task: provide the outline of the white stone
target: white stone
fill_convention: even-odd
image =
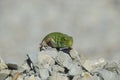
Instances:
[[[73,61],[79,62],[79,63],[83,64],[84,63],[86,59],[85,56],[79,53],[74,49],[73,49],[71,50],[70,51],[70,56],[72,57]]]
[[[38,70],[40,71],[40,76],[42,80],[46,80],[49,76],[49,74],[48,69],[43,68],[43,69]]]
[[[42,80],[37,76],[36,75],[35,80]]]
[[[5,80],[5,78],[10,74],[0,73],[0,74],[0,80]]]
[[[90,80],[105,80],[100,76],[95,75],[91,77],[93,78]]]
[[[7,66],[1,57],[0,58],[0,70],[8,68]]]
[[[120,80],[120,74],[115,73],[104,69],[100,69],[98,72],[100,76],[101,75],[104,79],[105,80]]]
[[[92,80],[92,76],[88,73],[86,72],[82,74],[82,76],[81,80]]]
[[[57,58],[56,57],[58,53],[58,51],[54,48],[49,48],[51,49],[47,49],[42,51],[38,53],[38,55],[41,54],[46,54],[53,58]]]
[[[70,56],[75,59],[76,58],[78,58],[79,54],[76,50],[72,49],[71,51],[70,49]]]
[[[53,65],[52,68],[52,70],[58,72],[58,71],[63,72],[64,72],[64,68],[58,65]]]
[[[4,80],[12,80],[12,79],[11,75],[10,77],[8,77]]]
[[[3,70],[1,70],[0,73],[3,73],[8,74],[12,71],[11,70],[5,69]]]
[[[27,76],[26,75],[25,80],[35,80],[35,79],[34,75],[30,75],[32,76]]]
[[[81,76],[79,75],[75,75],[72,80],[81,80]]]
[[[55,61],[60,65],[60,66],[65,67],[69,69],[71,68],[72,61],[71,57],[67,54],[61,51],[60,52],[59,51]]]
[[[83,71],[82,70],[81,66],[76,65],[78,64],[73,64],[70,69],[69,71],[69,75],[78,75],[82,74]]]
[[[10,70],[4,69],[6,70],[1,70],[0,73],[0,80],[4,80],[10,73]]]
[[[53,76],[51,76],[46,80],[69,80],[67,76],[59,74],[59,73],[56,72],[51,75]]]
[[[23,76],[20,76],[16,79],[19,80],[23,80]]]
[[[25,70],[30,71],[30,68],[26,62],[24,64],[23,63],[21,67]]]
[[[109,62],[111,63],[106,63],[108,64],[104,65],[104,69],[109,70],[107,71],[115,72],[120,74],[120,65],[119,67],[120,64],[119,64],[115,62]]]
[[[102,68],[106,63],[105,59],[101,58],[97,60],[96,59],[90,60],[86,60],[84,64],[83,65],[88,71],[92,71],[93,70]]]
[[[55,61],[54,60],[50,55],[46,54],[46,51],[42,51],[42,52],[38,54],[38,64],[42,66],[44,68],[49,68],[49,66],[51,66],[55,64]],[[49,53],[51,53],[50,50]]]

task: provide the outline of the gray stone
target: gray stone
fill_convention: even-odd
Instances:
[[[19,75],[17,79],[18,80],[24,80],[23,77],[24,76]],[[15,78],[14,80],[16,80]]]
[[[120,69],[119,64],[115,63],[117,62],[113,62],[111,63],[107,63],[106,66],[105,64],[103,68],[109,71],[119,73],[120,75]]]
[[[26,80],[35,80],[35,79],[34,75],[30,75],[32,76],[27,76],[23,79]]]
[[[67,76],[65,74],[61,74],[56,72],[53,72],[52,76],[49,76],[47,80],[69,80]]]
[[[65,67],[69,69],[70,69],[72,65],[70,64],[72,64],[72,60],[70,56],[67,54],[61,51],[60,52],[59,51],[55,61],[60,65],[60,66]]]
[[[103,77],[96,75],[92,76],[92,79],[90,80],[104,80]]]
[[[42,51],[38,53],[38,55],[41,54],[46,54],[53,58],[57,58],[56,57],[58,53],[58,51],[54,48],[49,48],[51,49],[47,49]]]
[[[58,65],[53,65],[52,68],[52,70],[58,72],[59,71],[60,72],[64,72],[64,68]]]
[[[48,69],[43,68],[39,70],[40,72],[40,76],[42,80],[46,80],[49,76],[49,74]]]
[[[84,72],[83,74],[82,72],[81,78],[82,76],[81,80],[91,80],[92,78],[92,77],[88,72]]]
[[[81,80],[83,78],[79,75],[75,75],[72,80]]]
[[[17,64],[13,64],[9,63],[7,64],[8,68],[8,69],[13,70],[17,70],[18,69],[18,65]]]
[[[7,79],[7,77],[10,73],[12,71],[5,69],[7,70],[1,70],[0,73],[0,80],[5,80],[6,77]]]
[[[36,75],[35,80],[41,80],[41,78],[37,76]]]
[[[120,74],[115,73],[104,69],[101,69],[97,71],[100,76],[103,77],[104,80],[120,80]]]
[[[83,71],[80,65],[76,63],[77,64],[72,64],[71,68],[69,70],[69,75],[78,75],[82,74]]]
[[[73,49],[71,50],[70,51],[70,56],[74,59],[81,59],[78,57],[80,57],[79,53],[75,50]]]
[[[5,69],[3,70],[1,70],[0,73],[10,74],[11,70]]]
[[[7,66],[1,57],[0,58],[0,70],[8,68]]]
[[[27,63],[23,63],[25,64],[22,64],[21,68],[24,68],[22,69],[28,71],[26,72],[30,71],[30,68]]]
[[[38,54],[38,63],[40,66],[41,67],[45,68],[49,68],[49,66],[51,66],[55,64],[55,61],[54,60],[50,55],[46,54],[46,51],[44,51]],[[49,52],[50,54],[50,51]]]
[[[12,77],[10,76],[5,79],[6,80],[12,80]],[[1,80],[2,80],[2,79],[1,78]],[[3,78],[3,80],[4,80],[4,79]]]
[[[0,74],[0,80],[5,80],[9,74],[1,73]]]
[[[97,59],[86,60],[83,65],[88,71],[92,71],[103,68],[103,67],[106,63],[106,61],[102,58],[99,59],[95,60]]]

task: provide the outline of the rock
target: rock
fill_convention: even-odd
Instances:
[[[69,80],[68,77],[63,74],[60,74],[56,72],[53,72],[52,76],[48,77],[48,79],[46,80]]]
[[[52,71],[60,72],[64,72],[65,69],[62,67],[58,65],[53,65],[52,67]]]
[[[70,52],[70,56],[74,59],[78,59],[79,58],[79,54],[76,50],[72,49]]]
[[[0,74],[0,80],[5,80],[9,74],[1,73]]]
[[[32,76],[26,76],[24,80],[35,80],[35,79],[34,75],[30,75]]]
[[[67,74],[72,75],[78,75],[82,74],[83,71],[80,65],[76,63],[77,64],[73,64],[69,70],[69,73]]]
[[[19,80],[24,80],[23,77],[24,76],[20,76],[16,79]]]
[[[22,75],[18,72],[17,73],[13,75],[13,79],[11,80],[24,80]]]
[[[5,69],[9,68],[7,66],[1,57],[0,58],[0,70]]]
[[[0,73],[0,80],[5,80],[5,78],[7,78],[10,73],[10,70],[6,70],[8,69],[4,70],[1,70]]]
[[[35,80],[41,80],[41,78],[37,76],[35,76]]]
[[[30,71],[30,68],[27,63],[24,63],[24,65],[23,63],[21,67],[24,68],[22,69],[28,72]]]
[[[104,69],[101,69],[97,71],[98,74],[102,77],[103,77],[104,80],[120,80],[120,74],[115,73]]]
[[[79,75],[75,75],[72,80],[81,80],[83,78]]]
[[[94,75],[94,77],[93,75],[91,80],[104,80],[104,78],[103,77],[98,75]]]
[[[74,49],[73,48],[70,52],[70,55],[74,63],[75,62],[80,62],[78,63],[83,64],[84,63],[86,59],[85,56],[79,53]]]
[[[85,72],[82,74],[82,76],[81,80],[92,80],[92,76],[89,74],[91,73]]]
[[[58,53],[58,51],[54,48],[49,48],[51,49],[47,49],[42,51],[38,53],[38,55],[41,54],[46,54],[53,58],[54,59],[55,59]]]
[[[35,79],[34,75],[32,75],[27,79],[30,80],[35,80]]]
[[[106,66],[105,64],[103,68],[109,71],[119,73],[120,75],[120,68],[116,62],[111,62],[113,63],[107,63]]]
[[[42,52],[38,54],[38,63],[40,66],[41,67],[45,68],[49,68],[49,66],[51,66],[55,64],[55,61],[54,60],[50,55],[46,54],[46,51],[42,51]]]
[[[17,70],[18,69],[18,65],[17,64],[13,64],[9,63],[7,64],[8,68],[8,69],[13,70]]]
[[[102,58],[101,58],[97,60],[93,59],[95,60],[86,60],[84,64],[83,65],[88,71],[92,71],[93,70],[102,68],[106,63],[106,61]]]
[[[12,77],[10,76],[5,79],[6,80],[12,80]],[[2,80],[2,79],[1,78],[1,80]],[[3,78],[3,80],[4,80],[4,79]]]
[[[49,74],[48,69],[43,68],[39,70],[40,72],[40,76],[42,80],[46,80],[49,76]]]
[[[5,69],[3,70],[1,70],[0,73],[1,75],[1,73],[10,74],[11,70]]]
[[[55,60],[57,63],[58,64],[62,67],[67,67],[65,68],[70,69],[72,65],[70,64],[72,64],[72,60],[70,56],[67,54],[61,51],[60,52],[59,51]]]

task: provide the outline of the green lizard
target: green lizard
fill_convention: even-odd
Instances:
[[[49,33],[42,41],[40,45],[40,51],[43,50],[44,50],[44,48],[50,47],[55,48],[59,51],[61,49],[72,49],[73,39],[72,37],[67,35],[68,34],[59,33],[61,32],[51,32],[53,33]]]

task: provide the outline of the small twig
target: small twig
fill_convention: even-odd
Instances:
[[[11,80],[17,80],[19,76],[21,73],[17,72],[13,77],[13,79]]]

